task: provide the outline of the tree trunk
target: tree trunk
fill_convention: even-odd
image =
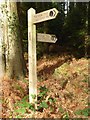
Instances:
[[[3,18],[2,8],[4,3],[2,1],[0,4],[0,80],[4,78],[3,77],[5,72],[5,63],[4,59],[5,61],[5,57],[4,50],[5,52],[4,45],[4,29],[3,24],[4,26],[3,22],[4,16]],[[1,85],[1,80],[0,83]]]
[[[18,79],[22,78],[23,76],[24,78],[25,67],[24,69],[23,62],[24,64],[23,60],[24,61],[22,53],[22,49],[20,36],[19,25],[19,20],[17,10],[17,3],[15,2],[11,2],[7,1],[4,5],[3,10],[3,15],[5,19],[3,19],[3,24],[4,22],[3,29],[4,33],[3,37],[4,37],[3,41],[4,45],[4,54],[5,58],[4,56],[5,72],[6,76],[11,77],[9,78],[14,78],[14,77]]]

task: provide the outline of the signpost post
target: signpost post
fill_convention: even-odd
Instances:
[[[36,99],[33,99],[33,95],[36,95],[37,95],[37,77],[36,66],[36,25],[33,24],[33,15],[35,15],[35,10],[32,8],[28,10],[28,51],[29,65],[29,99],[30,103],[34,103],[37,99],[37,96],[36,97]]]
[[[31,103],[35,103],[37,100],[37,75],[36,60],[36,25],[34,24],[42,22],[56,18],[57,14],[58,14],[58,10],[55,8],[39,13],[36,14],[36,13],[35,9],[31,8],[28,11],[28,52],[29,68],[29,102]],[[39,33],[37,35],[37,41],[46,42],[48,42],[55,43],[57,40],[56,36],[54,35]]]

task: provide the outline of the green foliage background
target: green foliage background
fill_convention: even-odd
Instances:
[[[37,32],[47,33],[54,34],[57,36],[58,40],[55,44],[57,44],[63,47],[64,48],[69,48],[69,51],[73,54],[78,57],[81,57],[85,55],[85,52],[89,53],[85,50],[88,50],[90,45],[90,42],[88,42],[90,38],[88,37],[90,32],[89,33],[90,27],[89,22],[90,6],[90,2],[73,2],[69,2],[69,5],[66,16],[65,13],[65,7],[66,3],[64,2],[32,2],[34,3],[30,2],[30,3],[25,2],[21,4],[20,5],[20,15],[19,15],[21,22],[20,21],[21,27],[22,38],[23,40],[24,52],[27,52],[28,50],[28,33],[27,16],[27,10],[31,8],[31,7],[35,9],[36,11],[36,13],[44,11],[50,9],[54,7],[58,9],[59,13],[56,18],[56,19],[37,24]],[[43,54],[47,53],[48,54],[49,52],[49,46],[52,44],[48,43],[43,43],[37,42],[37,55],[39,59]],[[88,45],[88,49],[87,47]],[[58,52],[60,52],[59,50]],[[89,39],[86,39],[87,38]]]

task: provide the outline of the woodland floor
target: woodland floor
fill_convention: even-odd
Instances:
[[[16,80],[12,79],[4,78],[2,82],[2,108],[2,118],[32,118],[30,117],[37,118],[88,118],[88,70],[89,72],[88,65],[88,60],[85,58],[77,59],[72,56],[65,54],[59,56],[58,55],[52,56],[44,56],[40,59],[39,59],[37,63],[38,79],[38,110],[35,110],[34,106],[29,104],[28,101],[28,77],[22,80]]]

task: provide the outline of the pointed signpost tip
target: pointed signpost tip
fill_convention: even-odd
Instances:
[[[53,17],[58,15],[57,14],[60,12],[55,8],[54,8],[50,11],[49,16]]]

